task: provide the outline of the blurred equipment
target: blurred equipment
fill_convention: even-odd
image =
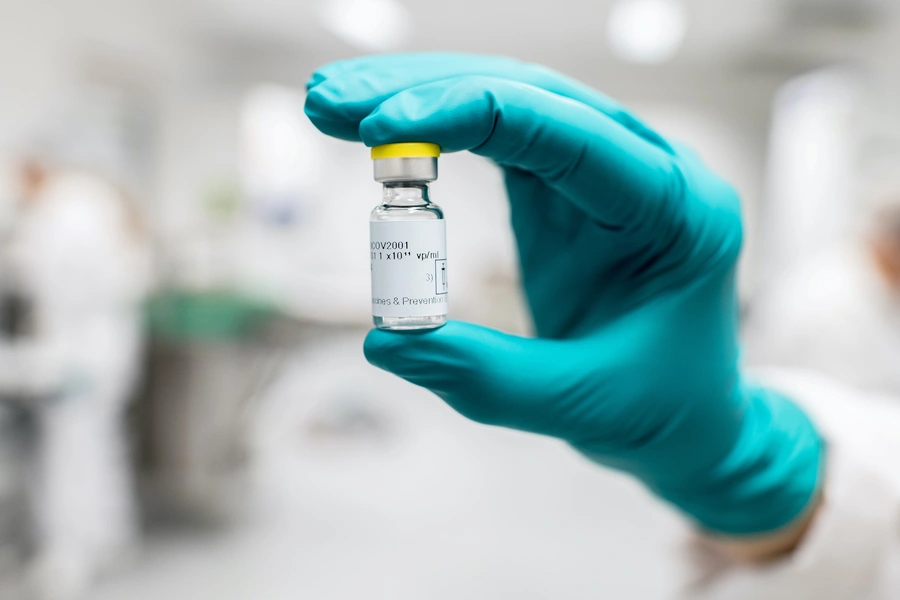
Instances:
[[[142,227],[121,191],[107,180],[85,170],[66,167],[59,155],[42,154],[27,158],[21,166],[22,198],[6,248],[5,272],[9,302],[7,336],[0,347],[0,389],[5,397],[33,415],[36,423],[30,491],[35,551],[30,572],[30,592],[39,599],[76,597],[101,572],[121,561],[132,547],[138,531],[123,424],[124,413],[138,377],[141,347],[141,303],[149,284],[149,255]]]
[[[824,372],[860,388],[895,394],[900,393],[900,247],[900,185],[894,173],[897,157],[889,152],[892,142],[882,119],[872,116],[871,92],[860,75],[843,67],[815,71],[788,82],[776,96],[771,144],[768,205],[764,213],[769,277],[747,319],[747,359],[752,363],[804,367]],[[879,124],[870,131],[865,127],[869,121]]]
[[[287,332],[287,342],[293,342],[290,323],[276,321],[272,311],[259,303],[224,292],[182,292],[170,291],[154,299],[150,306],[151,341],[149,346],[145,384],[139,401],[138,420],[141,430],[141,469],[142,495],[147,513],[152,522],[173,522],[214,525],[227,524],[241,514],[247,495],[247,468],[250,464],[249,435],[261,394],[277,373],[282,360],[281,335]]]
[[[240,188],[252,214],[263,223],[284,227],[298,223],[309,217],[314,189],[322,177],[324,165],[321,150],[310,134],[310,127],[301,111],[304,98],[300,92],[285,86],[266,84],[255,86],[248,91],[242,101],[239,126],[239,160]]]
[[[767,174],[768,191],[761,222],[767,254],[764,258],[766,270],[777,275],[787,267],[795,265],[847,238],[852,232],[859,209],[856,193],[857,162],[862,144],[866,90],[858,74],[848,69],[830,68],[812,72],[791,80],[780,89],[774,101]]]
[[[15,404],[0,402],[0,587],[14,580],[16,571],[21,565],[28,542],[28,500],[26,486],[26,458],[29,440],[32,436],[33,420],[29,412]],[[0,598],[6,600],[1,592]]]
[[[751,315],[748,331],[748,355],[751,362],[802,367],[818,370],[863,389],[900,395],[900,293],[900,187],[894,191],[893,201],[875,211],[866,232],[814,254],[783,274],[761,299]]]

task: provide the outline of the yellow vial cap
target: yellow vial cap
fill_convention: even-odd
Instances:
[[[371,158],[375,160],[393,158],[406,158],[429,157],[436,158],[440,156],[440,148],[437,144],[418,142],[412,142],[408,143],[397,143],[380,145],[371,148]]]

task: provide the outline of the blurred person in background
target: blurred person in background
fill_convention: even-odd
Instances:
[[[148,245],[136,214],[123,193],[109,180],[54,153],[35,152],[25,158],[20,164],[20,200],[5,249],[4,286],[26,305],[21,322],[1,346],[0,393],[21,401],[37,422],[29,475],[34,551],[26,587],[34,598],[68,598],[78,596],[100,572],[116,564],[133,548],[138,528],[124,426],[124,414],[139,375],[141,343],[141,304],[148,287]]]
[[[774,364],[818,370],[858,388],[900,397],[900,188],[880,194],[862,232],[817,253],[779,276],[751,311],[747,331],[747,362],[758,364]]]
[[[693,563],[695,598],[755,598],[886,599],[900,596],[896,558],[900,552],[900,468],[899,407],[802,371],[748,371],[740,362],[735,271],[743,236],[738,197],[732,187],[709,170],[695,153],[663,137],[615,101],[573,80],[545,68],[498,57],[423,54],[367,57],[325,65],[310,78],[305,111],[322,133],[368,145],[427,140],[449,152],[468,150],[494,160],[504,171],[525,291],[538,336],[528,339],[453,320],[438,329],[407,334],[374,329],[366,339],[364,351],[370,363],[435,392],[453,408],[475,421],[557,437],[599,464],[630,474],[696,525],[701,553]]]

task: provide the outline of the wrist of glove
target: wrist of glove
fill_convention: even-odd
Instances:
[[[704,456],[696,464],[685,464],[685,448],[673,448],[671,453],[662,452],[662,465],[655,444],[664,444],[664,440],[650,440],[626,460],[597,453],[588,446],[575,448],[598,463],[622,469],[635,475],[656,494],[687,514],[702,528],[714,533],[732,536],[753,536],[782,530],[804,516],[819,492],[824,468],[824,444],[817,430],[806,414],[793,402],[777,393],[762,387],[742,383],[727,402],[739,407],[740,426],[730,448],[720,456]],[[703,453],[702,437],[693,453]]]

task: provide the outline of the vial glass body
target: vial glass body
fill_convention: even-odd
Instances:
[[[429,201],[427,182],[402,182],[384,184],[383,202],[372,211],[370,218],[372,226],[372,246],[373,322],[377,328],[395,330],[413,330],[437,328],[447,322],[446,244],[442,209]]]

